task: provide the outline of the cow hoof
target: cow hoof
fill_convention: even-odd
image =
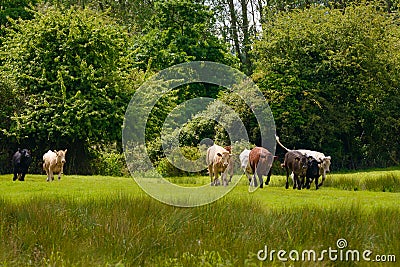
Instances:
[[[289,184],[286,184],[285,187],[287,190],[289,188]]]
[[[260,188],[263,188],[263,184],[260,184]]]

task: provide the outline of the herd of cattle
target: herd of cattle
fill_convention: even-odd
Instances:
[[[331,157],[327,156],[320,152],[302,149],[296,150],[290,150],[281,144],[278,137],[276,137],[277,143],[286,150],[284,161],[280,166],[286,170],[286,189],[289,189],[289,176],[290,172],[293,182],[293,189],[310,188],[312,182],[315,181],[316,190],[322,185],[326,177],[326,173],[330,171]],[[263,147],[256,147],[251,150],[246,149],[242,151],[239,157],[241,168],[248,178],[250,185],[257,187],[257,176],[260,184],[260,188],[263,188],[263,176],[267,176],[266,185],[270,182],[272,162],[278,158]],[[221,184],[218,177],[221,174],[222,185],[226,186],[231,181],[233,174],[234,162],[230,146],[224,147],[215,144],[207,149],[206,161],[212,186],[216,186]],[[317,181],[322,174],[322,179],[320,183]],[[230,173],[230,179],[226,178]]]
[[[331,156],[326,156],[320,152],[302,149],[298,150],[290,150],[281,144],[278,137],[276,137],[277,143],[286,150],[284,161],[280,166],[286,170],[286,190],[289,186],[289,176],[290,172],[293,182],[293,189],[310,188],[312,182],[315,181],[316,190],[322,185],[326,177],[326,172],[329,172]],[[263,147],[256,147],[251,150],[246,149],[242,151],[239,157],[241,168],[249,180],[250,185],[258,187],[257,178],[258,177],[260,188],[263,188],[263,176],[267,176],[266,185],[270,182],[272,162],[278,158]],[[229,146],[223,147],[215,144],[207,149],[206,160],[211,181],[211,185],[220,185],[219,174],[221,174],[222,185],[227,186],[232,179],[234,167],[234,161],[232,157],[232,148]],[[60,181],[64,165],[66,162],[65,157],[68,149],[56,151],[50,150],[43,155],[43,169],[47,175],[47,181],[54,181],[54,174],[58,174],[58,178]],[[14,176],[13,181],[17,180],[24,181],[25,176],[32,161],[31,152],[27,149],[19,149],[13,156],[12,160]],[[322,174],[322,180],[318,184],[318,179]]]
[[[64,165],[66,162],[65,157],[68,149],[64,149],[66,150],[52,151],[50,150],[43,155],[43,169],[47,175],[47,181],[51,181],[54,180],[54,174],[58,174],[58,178],[60,181]],[[32,157],[31,152],[27,149],[21,149],[19,148],[14,154],[12,158],[13,172],[14,176],[13,177],[13,181],[17,180],[21,181],[25,181],[25,176],[32,161]]]

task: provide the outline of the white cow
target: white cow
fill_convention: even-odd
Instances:
[[[214,144],[214,145],[207,149],[206,161],[208,168],[211,181],[211,185],[218,185],[219,183],[218,176],[221,172],[221,176],[224,187],[228,184],[228,180],[226,178],[226,170],[230,162],[230,160],[231,154],[224,148],[220,146]]]
[[[252,178],[251,175],[253,174],[249,161],[249,154],[251,150],[245,149],[244,149],[239,156],[240,161],[241,163],[241,167],[244,172],[246,175],[249,181],[250,183]]]
[[[327,171],[328,172],[330,172],[331,158],[330,156],[325,156],[323,153],[315,151],[303,149],[302,149],[301,149],[295,151],[298,151],[304,155],[308,157],[310,156],[317,160],[319,162],[320,174],[322,175],[322,179],[320,184],[317,186],[322,186],[324,181],[325,181]],[[276,140],[279,145],[287,151],[292,151],[281,144],[278,136],[276,136]]]
[[[66,152],[67,154],[67,149],[63,150],[55,151],[50,150],[43,155],[43,159],[44,163],[43,164],[43,168],[46,172],[47,176],[47,180],[45,181],[50,181],[54,180],[54,173],[58,173],[58,177],[59,181],[61,179],[61,175],[63,172],[63,167],[66,162],[65,158]]]

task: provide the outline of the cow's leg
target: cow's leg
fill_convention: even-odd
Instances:
[[[285,166],[286,170],[286,181],[285,188],[288,189],[289,187],[289,181],[288,183],[289,175],[289,171],[288,167]]]
[[[53,181],[54,179],[54,175],[53,171],[49,166],[49,181]]]
[[[221,182],[223,186],[226,186],[227,180],[226,176],[227,177],[226,169],[225,172],[221,172]]]
[[[211,186],[213,186],[214,185],[213,180],[213,170],[212,165],[209,165],[208,168],[210,179]]]
[[[49,173],[47,169],[46,171],[46,178],[47,176],[46,181],[49,182],[50,180]]]
[[[63,175],[63,166],[62,164],[60,172],[58,174],[58,180],[62,179],[61,178],[62,173]]]
[[[298,182],[299,178],[297,174],[294,174],[293,179],[293,189],[296,189],[298,185]]]
[[[24,181],[24,180],[26,173],[24,172],[22,172],[20,177],[19,178],[20,181]]]
[[[257,173],[257,175],[259,179],[260,184],[260,188],[263,188],[263,182],[264,184],[262,174],[259,170]]]
[[[313,179],[311,178],[306,177],[305,180],[306,178],[305,182],[306,180],[305,188],[310,189]]]
[[[214,184],[215,186],[219,185],[218,175],[218,173],[219,175],[218,170],[216,166],[214,169]]]
[[[298,188],[296,189],[301,190],[303,188],[305,181],[305,176],[299,176],[298,179]]]
[[[325,181],[326,176],[326,172],[324,171],[322,171],[322,179],[320,184],[318,185],[321,186],[322,186],[324,181]]]
[[[63,167],[61,167],[61,169],[59,173],[58,174],[58,180],[62,179],[61,178],[62,173],[63,175]]]
[[[248,179],[249,183],[250,185],[251,183],[251,179],[252,181],[251,175],[247,172],[245,170],[245,173]]]
[[[255,171],[252,177],[251,186],[257,187],[258,185],[257,181],[257,177],[255,176],[257,176],[257,172]]]
[[[316,190],[320,189],[319,188],[318,181],[318,177],[315,178],[315,182]]]
[[[14,181],[18,179],[18,174],[16,168],[14,168],[14,172],[13,181]]]
[[[270,181],[270,179],[272,172],[272,167],[271,167],[267,175],[267,178],[265,184],[268,185]]]

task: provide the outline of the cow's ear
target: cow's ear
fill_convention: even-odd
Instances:
[[[327,157],[324,158],[327,159],[331,160],[331,156],[327,156]]]
[[[57,150],[53,150],[53,152],[57,154]]]
[[[67,149],[65,149],[64,151],[66,154],[67,150]]]
[[[222,157],[222,154],[218,152],[217,155],[217,156]]]

